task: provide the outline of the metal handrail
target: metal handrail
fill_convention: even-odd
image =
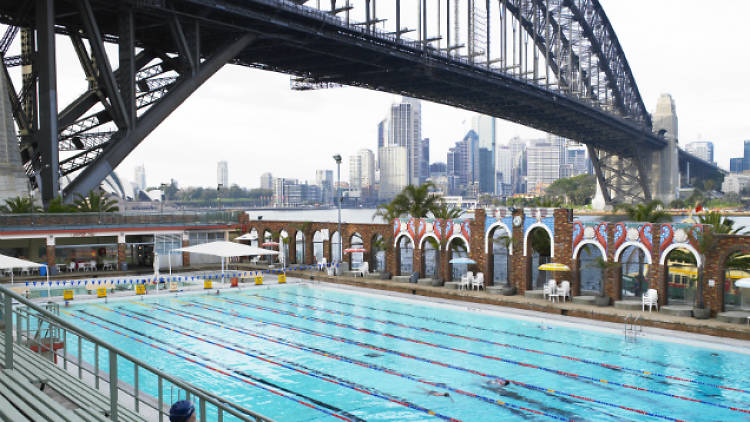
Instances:
[[[78,379],[82,378],[83,363],[81,357],[82,338],[88,341],[95,346],[95,367],[92,373],[95,377],[95,386],[98,391],[99,381],[99,349],[104,349],[109,359],[109,379],[110,419],[118,421],[118,396],[120,391],[133,396],[137,414],[140,402],[147,403],[139,398],[138,373],[140,369],[150,372],[158,378],[158,406],[151,406],[159,413],[159,422],[163,421],[166,413],[164,409],[164,381],[184,391],[187,397],[196,396],[199,420],[206,421],[206,403],[213,405],[217,409],[218,420],[222,421],[224,413],[234,416],[243,421],[274,422],[273,420],[238,404],[229,401],[201,388],[170,375],[127,353],[66,321],[5,287],[0,285],[0,293],[3,297],[1,308],[4,325],[4,369],[12,369],[14,364],[13,344],[13,313],[17,313],[16,342],[20,344],[22,337],[22,323],[25,317],[26,323],[27,341],[36,342],[37,349],[40,353],[44,350],[57,355],[50,345],[44,343],[42,338],[34,339],[29,336],[31,317],[48,322],[50,331],[60,329],[63,340],[68,338],[67,333],[70,332],[78,337]],[[122,387],[117,373],[117,362],[118,356],[134,364],[135,382],[131,387],[134,393]],[[69,358],[65,348],[62,357],[66,369]],[[25,306],[13,309],[13,299]],[[29,310],[36,311],[35,316]]]

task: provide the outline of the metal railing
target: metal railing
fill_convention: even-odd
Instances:
[[[223,421],[225,417],[230,415],[240,421],[273,422],[273,420],[168,374],[127,353],[60,318],[55,312],[60,312],[57,304],[49,304],[43,307],[32,302],[0,285],[2,323],[4,336],[4,369],[14,368],[14,347],[22,347],[37,353],[61,366],[72,377],[76,377],[105,395],[109,400],[109,419],[118,421],[118,403],[129,404],[129,408],[153,421],[156,413],[160,422],[168,420],[168,409],[172,402],[178,399],[189,399],[195,402],[199,421]],[[87,363],[84,359],[84,350],[93,354],[93,365]],[[132,370],[132,379],[125,379],[123,369]],[[100,390],[101,380],[108,383],[108,389]],[[71,354],[69,342],[74,342],[75,351]],[[105,364],[107,371],[101,370],[101,362]],[[150,392],[143,391],[144,386],[152,388]]]
[[[0,214],[0,227],[59,227],[96,226],[159,225],[175,224],[184,225],[215,224],[239,224],[239,211],[218,211],[208,212],[182,211],[165,213],[138,211],[129,211],[127,212],[70,213]]]
[[[624,334],[626,338],[632,337],[634,340],[638,336],[643,334],[642,327],[641,319],[640,315],[627,314],[624,318]]]

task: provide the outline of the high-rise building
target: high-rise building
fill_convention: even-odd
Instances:
[[[742,165],[743,171],[748,170],[750,170],[750,140],[745,140],[744,143],[744,152],[743,167]]]
[[[710,163],[714,163],[714,146],[712,142],[708,141],[697,141],[689,143],[684,147],[686,151]]]
[[[500,182],[504,184],[511,184],[511,180],[513,165],[513,158],[511,152],[510,146],[506,145],[502,145],[497,147],[497,152],[496,163],[497,173],[501,174],[502,178]]]
[[[360,187],[364,189],[365,188],[374,188],[375,182],[375,161],[373,152],[369,149],[361,149],[358,153],[361,163],[361,176]]]
[[[568,177],[577,176],[583,174],[591,174],[591,162],[587,155],[587,150],[585,147],[567,142],[564,152],[564,164],[569,170],[569,175],[565,175],[561,174],[560,177]]]
[[[533,193],[539,195],[543,193],[545,188],[560,177],[560,169],[562,162],[561,145],[563,139],[555,136],[548,136],[548,138],[531,140],[526,150],[527,174],[526,178],[527,184],[527,193]]]
[[[478,134],[479,162],[479,173],[478,178],[480,191],[484,193],[495,193],[496,161],[495,163],[496,149],[496,121],[494,117],[478,114],[472,117],[472,129]]]
[[[380,171],[380,187],[378,195],[379,199],[384,200],[390,200],[403,190],[408,184],[407,163],[407,151],[406,147],[395,145],[388,145],[378,150],[379,155],[378,160]]]
[[[378,135],[377,142],[378,148],[385,146],[386,138],[387,137],[388,123],[387,119],[382,119],[378,124],[377,129]]]
[[[526,185],[527,165],[526,154],[527,142],[517,137],[515,137],[510,140],[508,146],[509,146],[512,165],[511,166],[511,193],[526,193]]]
[[[145,190],[147,186],[146,187],[146,182],[145,165],[140,165],[135,167],[134,174],[134,181],[137,187],[141,190]]]
[[[353,189],[361,189],[362,171],[362,165],[361,156],[357,154],[349,157],[349,186]]]
[[[479,156],[478,139],[477,133],[473,130],[469,130],[461,141],[456,142],[455,146],[450,149],[447,155],[447,170],[451,194],[460,194],[464,191],[469,190],[474,191],[475,185],[478,190],[480,160]]]
[[[421,105],[419,100],[403,97],[402,102],[391,106],[389,118],[388,133],[388,145],[394,145],[406,148],[407,152],[407,163],[406,172],[409,184],[419,185],[420,181],[421,159]]]
[[[274,188],[274,180],[272,175],[270,172],[266,172],[261,175],[260,180],[260,188],[262,189],[269,190],[273,190]]]
[[[730,158],[730,172],[735,173],[740,173],[744,171],[744,167],[743,163],[744,159],[743,157],[738,157],[734,158]]]
[[[333,189],[333,170],[316,170],[316,185],[320,187],[321,193],[321,203],[330,203],[334,200]]]
[[[424,138],[421,142],[421,157],[420,184],[425,182],[430,175],[430,138]]]
[[[228,178],[228,165],[227,161],[219,161],[217,164],[217,185],[220,185],[224,187],[229,187]]]

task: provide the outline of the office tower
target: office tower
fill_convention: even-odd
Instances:
[[[380,168],[380,188],[378,198],[382,200],[390,200],[403,190],[408,184],[407,163],[407,150],[405,147],[396,145],[388,145],[378,150],[379,155],[378,160]]]
[[[473,190],[475,184],[479,185],[479,168],[480,164],[478,142],[479,141],[477,133],[473,130],[469,130],[461,141],[456,142],[455,146],[450,149],[447,155],[447,170],[449,182],[452,189],[452,194],[459,194],[466,189]]]
[[[545,139],[539,139],[531,140],[526,150],[527,173],[526,177],[527,187],[527,193],[531,193],[539,195],[543,194],[545,188],[560,177],[561,155],[561,144],[562,138],[549,136]]]
[[[750,140],[745,140],[744,143],[744,151],[743,166],[742,164],[743,171],[748,170],[750,170]]]
[[[447,172],[447,167],[446,163],[441,162],[438,162],[430,164],[429,169],[430,167],[430,175],[433,176],[431,175],[445,176]]]
[[[277,178],[272,180],[273,198],[274,206],[278,207],[287,205],[288,196],[287,189],[288,185],[292,183],[287,179],[281,178]],[[262,177],[266,175],[266,174],[270,176],[270,173],[265,173]]]
[[[730,158],[730,172],[735,173],[740,173],[744,171],[743,163],[744,159],[743,157],[737,157],[735,158]]]
[[[496,162],[497,166],[497,173],[501,174],[502,178],[500,182],[507,185],[511,185],[511,181],[513,166],[513,159],[510,146],[506,145],[502,145],[497,148],[497,158]]]
[[[362,149],[357,153],[360,159],[361,165],[361,179],[360,184],[361,188],[374,188],[375,182],[375,166],[374,153],[369,149]]]
[[[260,180],[260,187],[261,189],[270,190],[274,189],[273,182],[273,177],[271,173],[270,172],[266,172],[261,175]]]
[[[420,159],[421,161],[420,180],[420,184],[424,183],[430,175],[430,139],[426,138],[421,141],[421,155]]]
[[[362,163],[360,155],[354,155],[349,157],[349,184],[352,189],[361,189],[362,169]]]
[[[569,143],[567,143],[564,153],[564,165],[570,170],[568,175],[561,174],[560,177],[568,177],[577,176],[583,174],[589,174],[591,166],[590,161],[587,155],[587,149],[584,147]]]
[[[217,185],[220,185],[224,187],[229,187],[228,178],[228,165],[227,161],[219,161],[217,164]]]
[[[712,142],[708,141],[697,141],[689,143],[684,147],[686,151],[712,164],[714,160],[714,146]]]
[[[402,102],[391,106],[389,118],[388,133],[388,145],[394,145],[406,148],[407,153],[406,170],[407,178],[409,184],[419,184],[420,179],[421,159],[421,105],[419,100],[403,97]]]
[[[146,182],[145,165],[140,165],[135,167],[134,173],[134,181],[137,187],[141,190],[146,190]]]
[[[387,119],[383,119],[378,123],[377,130],[378,135],[377,136],[377,144],[378,148],[385,146],[386,139],[388,127],[388,123]]]
[[[511,162],[511,177],[512,193],[526,193],[525,180],[527,172],[526,165],[526,149],[527,145],[525,140],[523,140],[518,137],[515,137],[510,140],[508,145],[510,150]]]
[[[472,129],[478,134],[479,162],[479,173],[478,178],[480,191],[484,193],[495,193],[496,160],[495,162],[496,149],[495,118],[485,115],[478,114],[472,117]]]

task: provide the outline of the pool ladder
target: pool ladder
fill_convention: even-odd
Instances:
[[[640,319],[640,315],[635,315],[629,314],[624,317],[624,334],[626,339],[632,337],[634,340],[638,336],[643,334],[642,328],[642,324]]]

